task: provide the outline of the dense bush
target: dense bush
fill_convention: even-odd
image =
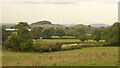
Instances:
[[[84,46],[82,47],[96,47],[100,46],[100,47],[104,45],[106,43],[98,42],[83,42],[80,44]]]
[[[6,43],[4,47],[7,49],[10,49],[16,51],[33,51],[31,50],[32,48],[32,43],[33,45],[32,39],[23,40],[21,37],[21,36],[14,34],[12,34],[8,40],[7,39]]]
[[[19,22],[19,24],[15,26],[15,28],[17,32],[17,33],[14,34],[14,33],[9,37],[8,41],[9,42],[5,45],[6,49],[10,49],[16,51],[31,51],[32,50],[33,40],[32,36],[30,32],[28,30],[29,25],[25,22]]]
[[[63,44],[62,46],[62,50],[71,50],[78,49],[82,49],[82,45],[78,44]]]
[[[88,40],[88,38],[86,34],[82,35],[81,36],[80,34],[79,39],[82,41]]]
[[[34,45],[33,47],[35,51],[42,52],[46,52],[57,51],[61,50],[61,43],[57,42],[44,42],[37,40]]]
[[[106,42],[111,44],[112,45],[120,45],[120,23],[118,22],[115,23],[111,26],[107,28],[106,28],[104,32],[102,32],[102,40],[103,38]]]
[[[10,32],[5,30],[5,26],[1,26],[3,27],[0,27],[0,33],[1,31],[0,36],[0,42],[1,40],[4,46],[4,42],[8,39],[8,37],[10,34]]]
[[[82,49],[82,46],[78,44],[79,45],[71,46],[73,50],[74,49]]]

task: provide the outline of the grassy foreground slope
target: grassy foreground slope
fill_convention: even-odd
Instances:
[[[61,51],[57,52],[45,53],[32,53],[26,52],[28,53],[21,52],[17,52],[3,51],[2,60],[3,58],[3,66],[116,66],[118,61],[118,47],[95,47],[91,48],[85,48],[77,50]]]

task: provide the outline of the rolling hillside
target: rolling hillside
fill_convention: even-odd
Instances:
[[[46,21],[39,21],[34,23],[33,23],[29,26],[34,27],[42,27],[46,28],[57,27],[64,27],[64,26],[57,24],[52,24],[52,22]]]

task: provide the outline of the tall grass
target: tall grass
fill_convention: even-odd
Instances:
[[[116,47],[94,47],[92,48],[85,48],[76,50],[64,51],[55,52],[47,53],[40,53],[32,52],[34,53],[26,52],[15,52],[3,51],[2,57],[3,61],[3,66],[56,66],[54,65],[59,66],[113,66],[117,65],[118,61],[118,48]]]

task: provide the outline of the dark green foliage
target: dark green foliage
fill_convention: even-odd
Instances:
[[[56,36],[62,37],[66,35],[65,31],[64,30],[59,28],[60,29],[56,29]]]
[[[33,46],[35,51],[40,52],[46,52],[57,51],[61,50],[61,43],[55,42],[44,42],[37,40],[34,45],[35,46]]]
[[[41,27],[33,27],[31,31],[33,38],[36,38],[37,39],[41,37],[42,36],[42,32],[43,28]]]
[[[113,44],[120,44],[120,23],[118,22],[115,23],[111,26],[106,29],[102,34],[102,38],[106,40],[106,42]]]
[[[7,41],[8,37],[10,34],[8,31],[6,31],[4,26],[2,26],[2,42],[4,43],[6,39]]]
[[[80,34],[79,39],[82,41],[88,40],[88,38],[86,34],[82,35],[81,36]]]
[[[20,45],[21,41],[19,40],[19,36],[15,35],[17,34],[12,34],[9,39],[8,44],[7,43],[6,48],[12,49],[13,50],[20,51]]]
[[[53,28],[51,28],[49,29],[52,34],[52,36],[55,36],[55,29]]]
[[[19,24],[15,26],[16,30],[17,30],[17,34],[12,34],[8,40],[8,45],[5,47],[12,49],[10,50],[21,51],[30,51],[33,43],[32,39],[33,41],[31,33],[28,31],[27,27],[29,27],[29,25],[25,22],[20,22]]]
[[[28,23],[26,22],[20,22],[15,26],[14,27],[15,29],[19,29],[17,30],[19,31],[23,29],[28,29],[29,27]]]
[[[101,40],[102,29],[98,28],[100,29],[96,28],[92,33],[92,39],[97,41]]]
[[[75,31],[73,30],[75,29],[68,29],[70,30],[66,30],[66,35],[70,36],[74,36]]]
[[[77,37],[81,36],[85,34],[85,30],[83,29],[76,29],[74,32],[74,36]]]
[[[88,40],[85,29],[78,29],[74,30],[74,35],[75,37],[80,39],[81,41]]]
[[[51,38],[52,34],[53,33],[49,30],[51,29],[45,29],[42,33],[42,37],[45,38]]]

